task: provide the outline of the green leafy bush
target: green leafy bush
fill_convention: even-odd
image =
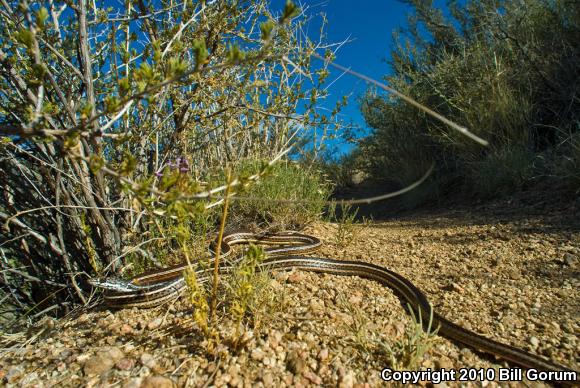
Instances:
[[[258,182],[239,194],[239,196],[249,197],[249,199],[233,201],[231,208],[232,220],[238,224],[247,224],[253,221],[256,225],[273,227],[283,229],[301,227],[319,217],[322,213],[325,201],[330,194],[331,186],[324,180],[320,171],[316,169],[296,162],[286,161],[274,165],[266,175]],[[256,173],[262,164],[256,161],[248,160],[240,163],[236,169],[236,175],[249,176]],[[270,200],[284,200],[281,202],[275,202]],[[292,201],[305,201],[300,203]]]

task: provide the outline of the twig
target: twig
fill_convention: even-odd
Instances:
[[[19,271],[15,269],[9,268],[4,268],[2,271],[10,272],[18,275],[28,280],[35,282],[44,283],[55,286],[63,287],[67,287],[67,285],[49,280],[43,280],[24,272]]]
[[[46,206],[20,211],[6,219],[5,223],[5,227],[8,227],[8,224],[18,217],[30,213],[50,209],[70,208],[75,209],[86,209],[109,210],[131,212],[136,212],[134,209],[118,207],[104,207],[94,206],[96,207],[91,206],[71,205],[52,205],[50,206]]]
[[[231,171],[227,167],[227,176],[228,184],[226,188],[223,208],[219,231],[218,234],[218,241],[215,252],[215,256],[213,274],[213,287],[211,305],[211,324],[215,323],[216,319],[216,314],[218,293],[219,269],[221,250],[221,246],[224,233],[225,225],[228,212],[229,201],[229,197],[230,191],[232,186],[230,185],[231,179]]]

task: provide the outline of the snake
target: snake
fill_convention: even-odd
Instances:
[[[301,270],[335,275],[354,276],[374,281],[393,290],[416,317],[430,317],[430,326],[437,329],[437,334],[474,350],[498,357],[514,365],[528,369],[551,373],[555,377],[554,381],[568,385],[576,385],[578,372],[518,348],[488,338],[466,329],[452,322],[434,311],[428,299],[422,291],[409,280],[401,275],[384,267],[362,261],[353,261],[307,256],[303,255],[317,251],[321,246],[321,241],[316,237],[301,233],[288,231],[289,232],[269,233],[234,232],[224,236],[220,244],[222,263],[219,270],[226,273],[231,272],[243,259],[243,255],[233,260],[229,260],[233,245],[240,244],[275,245],[264,249],[266,258],[257,265],[257,271],[292,270]],[[108,306],[120,308],[136,307],[141,308],[155,307],[178,297],[187,287],[182,273],[191,266],[186,262],[171,267],[149,271],[128,280],[111,277],[90,279],[89,283],[94,287],[102,289],[105,301]],[[198,264],[194,267],[198,283],[202,284],[210,280],[217,242],[213,242],[210,248],[210,255],[205,266]],[[566,381],[558,379],[562,372],[566,374]]]

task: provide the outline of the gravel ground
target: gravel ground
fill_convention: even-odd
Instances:
[[[36,341],[16,348],[2,350],[0,361],[0,380],[7,386],[167,387],[180,386],[313,386],[370,387],[382,384],[381,370],[392,365],[390,350],[404,343],[414,325],[398,298],[388,289],[368,280],[295,271],[275,274],[263,281],[265,288],[259,295],[264,300],[256,306],[253,316],[236,335],[236,325],[223,316],[219,325],[221,340],[214,344],[211,356],[207,351],[209,345],[193,321],[191,306],[185,298],[160,308],[144,310],[131,309],[121,310],[93,309],[59,321],[43,320],[35,331],[43,330]],[[319,255],[338,259],[363,260],[387,267],[412,280],[428,297],[438,312],[459,325],[499,341],[543,355],[560,364],[579,371],[580,351],[580,231],[572,207],[554,210],[549,204],[524,209],[508,202],[473,210],[438,211],[346,227],[347,238],[337,242],[338,225],[318,222],[304,230],[321,238],[325,244]],[[429,340],[430,348],[418,364],[422,368],[441,369],[507,367],[504,362],[471,351],[436,335]],[[501,384],[486,380],[460,385],[493,387]],[[445,382],[434,386],[459,386],[458,382]],[[523,383],[501,383],[502,386],[528,386]],[[419,382],[423,386],[433,386],[428,382]]]

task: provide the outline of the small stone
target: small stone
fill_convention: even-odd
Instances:
[[[112,347],[107,350],[106,351],[107,355],[113,360],[116,362],[117,361],[124,357],[124,354],[122,350],[116,347]]]
[[[310,300],[310,308],[312,312],[318,315],[322,314],[324,311],[324,302],[314,298]]]
[[[318,360],[322,362],[328,359],[329,355],[329,351],[328,348],[324,348],[320,350],[317,357],[318,357]]]
[[[521,278],[521,272],[518,270],[514,268],[513,269],[509,271],[508,275],[510,279],[515,280],[517,280]]]
[[[120,370],[129,370],[133,368],[135,364],[135,359],[123,358],[119,360],[118,360],[116,364],[115,365],[116,368]]]
[[[300,272],[294,272],[289,275],[287,281],[289,282],[287,283],[292,283],[294,284],[303,282],[304,278],[304,275]]]
[[[147,367],[152,370],[157,366],[157,362],[152,355],[151,355],[147,353],[143,353],[140,358],[140,361],[142,365]]]
[[[72,355],[72,351],[69,349],[67,349],[65,348],[58,353],[57,358],[57,359],[62,361],[66,359]]]
[[[349,371],[339,378],[339,388],[353,388],[355,383],[355,376],[353,372]]]
[[[349,301],[350,304],[355,305],[360,305],[362,301],[362,294],[358,293],[356,293],[351,296],[348,301]]]
[[[206,372],[211,373],[213,373],[216,369],[216,364],[212,362],[213,363],[209,363],[206,368]]]
[[[91,359],[91,355],[87,353],[83,354],[82,354],[77,357],[76,360],[79,363],[83,363],[89,359],[90,357]]]
[[[156,329],[160,327],[163,321],[163,317],[159,317],[151,321],[147,324],[147,328],[150,330],[152,330]]]
[[[123,324],[119,329],[119,333],[122,335],[128,335],[133,333],[134,331],[133,327],[131,325],[127,324]]]
[[[464,289],[458,284],[454,282],[451,283],[443,288],[445,291],[453,291],[459,293],[463,293],[464,291]]]
[[[531,344],[533,348],[537,348],[539,345],[539,339],[537,337],[533,336],[530,339],[530,344]]]
[[[66,369],[67,365],[65,362],[61,362],[57,364],[57,369],[59,372],[63,372]]]
[[[174,384],[172,380],[163,376],[156,375],[154,376],[149,376],[143,379],[142,384],[141,382],[140,388],[173,388]]]
[[[566,265],[572,267],[576,266],[578,263],[578,257],[570,253],[565,253],[564,256],[563,260]]]
[[[263,359],[265,355],[264,351],[260,348],[256,348],[252,350],[251,354],[251,358],[255,360],[259,361]]]
[[[312,372],[308,370],[305,370],[303,374],[304,377],[311,382],[316,385],[321,385],[322,381],[322,379],[318,376]]]
[[[85,363],[83,369],[84,373],[88,376],[95,375],[99,375],[110,370],[114,365],[116,361],[109,356],[107,352],[99,352],[94,356],[88,359]]]
[[[283,379],[283,380],[287,387],[288,386],[292,386],[294,382],[294,378],[292,374],[286,374]]]
[[[306,343],[311,347],[314,347],[317,343],[317,338],[310,332],[309,332],[305,334],[303,338]]]
[[[274,379],[272,374],[270,373],[265,373],[262,379],[263,382],[266,387],[270,387],[274,385]]]
[[[277,331],[272,331],[268,338],[269,342],[269,347],[272,349],[276,349],[282,340],[283,336],[281,332]]]
[[[299,374],[303,372],[306,366],[306,364],[302,357],[299,356],[296,351],[292,351],[288,353],[286,360],[287,369],[291,372],[295,374]]]
[[[132,378],[127,381],[123,386],[123,388],[140,388],[143,379],[140,377],[136,378]]]

